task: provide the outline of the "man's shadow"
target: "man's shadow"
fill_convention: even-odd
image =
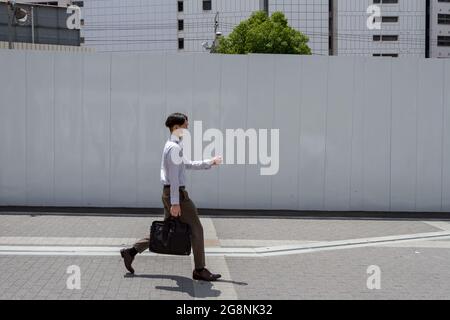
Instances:
[[[133,278],[162,279],[167,279],[174,280],[178,287],[160,286],[154,287],[157,289],[175,292],[183,292],[188,294],[192,297],[197,298],[220,297],[221,291],[213,288],[214,283],[232,283],[238,285],[249,285],[244,282],[239,282],[228,280],[224,280],[220,279],[214,282],[202,281],[198,281],[187,277],[171,275],[164,275],[158,274],[154,275],[142,274],[132,274],[128,273],[123,277],[128,278]],[[193,289],[196,284],[197,290]]]

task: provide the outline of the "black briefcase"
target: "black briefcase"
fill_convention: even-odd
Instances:
[[[150,229],[150,237],[149,250],[154,253],[174,255],[190,255],[191,251],[191,229],[189,225],[182,222],[177,218],[170,217],[164,221],[154,221]]]

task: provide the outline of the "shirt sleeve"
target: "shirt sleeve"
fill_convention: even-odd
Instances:
[[[179,174],[182,163],[178,164],[173,161],[172,158],[172,153],[175,152],[179,152],[182,150],[178,147],[172,147],[169,151],[167,156],[168,156],[167,166],[169,182],[170,182],[170,199],[171,205],[179,205],[179,188],[180,184],[179,179]]]
[[[209,169],[212,167],[213,159],[209,159],[201,161],[190,161],[184,158],[184,164],[185,162],[186,169],[193,170],[200,170]]]

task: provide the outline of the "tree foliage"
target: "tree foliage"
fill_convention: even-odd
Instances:
[[[264,53],[279,54],[296,54],[311,55],[311,50],[307,44],[309,40],[307,36],[289,26],[287,20],[282,12],[274,12],[270,18],[264,11],[258,11],[253,13],[249,19],[243,21],[236,27],[228,37],[219,36],[217,48],[213,52],[228,54]]]

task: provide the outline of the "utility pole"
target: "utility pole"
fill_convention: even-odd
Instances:
[[[6,5],[7,5],[8,19],[8,35],[9,49],[13,49],[12,38],[12,20],[13,14],[10,12],[13,11],[13,5],[12,3],[8,1]]]
[[[32,35],[32,42],[34,45],[35,41],[35,36],[34,19],[34,6],[32,6],[31,9],[31,19]]]
[[[214,30],[215,34],[217,33],[218,25],[219,25],[218,21],[219,13],[217,10],[215,17],[215,28]]]
[[[214,38],[215,36],[210,52],[214,54],[217,46],[218,37],[221,36],[221,32],[218,32],[219,20],[219,13],[218,10],[215,16],[214,34]]]

